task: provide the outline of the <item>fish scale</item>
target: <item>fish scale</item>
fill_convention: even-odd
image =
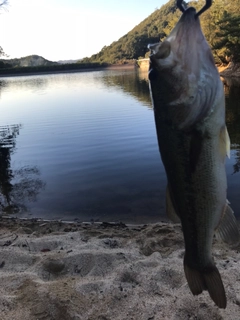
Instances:
[[[194,8],[189,8],[185,11],[182,7],[183,14],[180,19],[168,37],[163,42],[149,46],[151,51],[150,58],[149,78],[151,95],[154,111],[159,148],[167,176],[168,181],[166,206],[168,215],[175,220],[180,220],[184,236],[185,247],[184,270],[190,289],[194,295],[198,295],[204,290],[208,290],[210,296],[219,308],[226,308],[226,295],[219,271],[215,265],[212,255],[212,245],[214,233],[218,232],[220,237],[226,242],[231,243],[239,241],[239,234],[237,224],[232,210],[229,206],[226,198],[227,188],[227,182],[225,168],[225,158],[229,153],[230,143],[225,124],[225,101],[223,87],[208,44],[201,30],[199,19]]]

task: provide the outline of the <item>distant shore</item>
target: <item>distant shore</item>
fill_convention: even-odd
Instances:
[[[131,70],[138,69],[143,71],[147,71],[148,69],[148,62],[147,64],[145,60],[144,63],[138,65],[133,63],[125,64],[115,64],[104,66],[95,67],[79,68],[56,70],[36,71],[28,71],[24,72],[22,71],[18,72],[14,72],[14,70],[12,70],[8,73],[4,74],[2,73],[1,75],[1,69],[0,72],[0,78],[12,77],[23,76],[44,75],[53,74],[78,73],[79,72],[88,72],[108,70]],[[236,80],[240,79],[240,64],[236,64],[230,63],[229,65],[225,66],[217,66],[220,76],[224,78],[235,78]]]
[[[13,73],[1,74],[1,70],[0,73],[0,78],[10,77],[25,76],[39,75],[56,74],[72,73],[85,72],[97,71],[108,70],[133,70],[137,67],[136,66],[135,64],[124,64],[120,65],[118,64],[115,64],[111,65],[100,67],[79,68],[73,69],[53,70],[40,71],[24,72],[17,72]]]

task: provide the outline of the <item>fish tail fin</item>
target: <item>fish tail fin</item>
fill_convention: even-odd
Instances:
[[[227,305],[225,290],[222,281],[221,276],[216,266],[212,264],[203,270],[200,271],[189,266],[185,257],[184,262],[184,269],[186,278],[191,291],[193,295],[198,295],[204,290],[208,291],[210,296],[215,303],[219,308],[226,308],[226,303]]]

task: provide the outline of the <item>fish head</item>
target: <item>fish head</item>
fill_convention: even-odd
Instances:
[[[178,22],[169,35],[164,41],[153,45],[149,45],[150,52],[150,61],[149,74],[150,88],[153,104],[155,110],[161,108],[161,110],[167,109],[168,115],[173,123],[180,128],[186,128],[191,126],[204,117],[213,110],[214,106],[215,100],[223,97],[223,90],[219,75],[209,46],[202,32],[199,18],[196,14],[195,8],[190,7],[183,13]]]

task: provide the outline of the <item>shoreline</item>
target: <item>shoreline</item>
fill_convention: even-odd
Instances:
[[[85,221],[78,221],[77,219],[73,220],[64,220],[60,219],[56,220],[51,220],[40,218],[21,218],[1,215],[0,218],[0,229],[4,227],[11,228],[15,225],[19,226],[24,227],[31,225],[35,228],[44,225],[52,225],[57,228],[68,227],[72,227],[76,228],[77,227],[81,228],[87,226],[95,228],[95,227],[112,228],[141,228],[148,225],[153,225],[157,223],[169,223],[166,218],[166,222],[164,219],[158,222],[154,223],[128,223],[118,222],[96,221],[91,222]]]
[[[136,69],[136,66],[133,64],[129,64],[131,65],[112,65],[104,67],[94,68],[89,68],[62,70],[49,71],[35,72],[24,72],[5,74],[1,74],[0,72],[0,79],[2,78],[11,77],[26,76],[41,75],[60,74],[70,73],[87,72],[99,71],[108,70],[132,70]]]
[[[5,74],[1,74],[1,69],[0,72],[0,79],[2,78],[9,77],[26,76],[41,75],[58,74],[73,73],[84,72],[88,72],[108,70],[136,70],[138,69],[142,71],[148,71],[149,64],[145,61],[142,61],[145,63],[143,63],[139,65],[133,63],[125,64],[114,64],[106,66],[81,68],[64,70],[41,71],[37,72],[21,72]],[[234,63],[230,63],[227,65],[216,65],[217,68],[220,76],[221,77],[225,79],[232,79],[236,81],[240,80],[240,64],[238,63],[232,64]],[[143,59],[141,60],[146,60],[147,59]]]

